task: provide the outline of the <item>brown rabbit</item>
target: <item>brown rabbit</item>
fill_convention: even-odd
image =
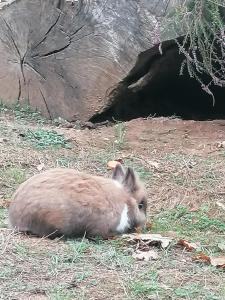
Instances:
[[[119,163],[114,170],[112,179],[95,176],[76,171],[72,169],[52,169],[40,174],[33,176],[21,185],[13,196],[13,200],[9,208],[9,219],[10,227],[22,232],[29,233],[40,236],[48,236],[52,238],[59,236],[72,237],[85,235],[90,236],[101,236],[106,237],[121,233],[127,232],[139,226],[145,226],[147,202],[145,189],[139,182],[133,170],[129,167],[126,171]]]

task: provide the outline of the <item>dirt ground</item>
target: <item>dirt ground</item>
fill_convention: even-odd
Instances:
[[[11,111],[1,107],[0,126],[0,273],[0,299],[142,299],[199,299],[218,300],[225,299],[225,275],[223,269],[214,267],[207,263],[193,261],[192,257],[202,252],[211,256],[225,256],[225,121],[210,121],[206,122],[184,121],[178,119],[159,118],[139,119],[91,130],[84,129],[62,122],[48,122],[29,110],[16,109]],[[131,246],[119,238],[115,240],[105,241],[100,240],[93,242],[82,239],[62,241],[58,240],[39,239],[14,233],[7,229],[7,208],[11,197],[18,185],[31,175],[52,167],[70,167],[105,176],[111,175],[107,167],[107,161],[121,158],[125,164],[134,167],[147,187],[148,193],[148,221],[153,224],[150,232],[172,237],[174,242],[165,250],[153,247],[159,256],[157,260],[147,262],[134,260],[131,254],[133,250]],[[198,244],[198,248],[190,253],[175,244],[181,238]]]

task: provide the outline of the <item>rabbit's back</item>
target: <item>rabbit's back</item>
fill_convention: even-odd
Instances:
[[[119,184],[111,179],[100,177],[78,172],[72,169],[54,169],[34,176],[22,184],[14,195],[12,203],[9,210],[9,217],[11,225],[21,231],[26,231],[40,235],[47,235],[56,232],[52,235],[64,235],[68,236],[75,235],[81,235],[85,233],[107,235],[110,228],[115,228],[119,220],[127,200],[127,194]]]

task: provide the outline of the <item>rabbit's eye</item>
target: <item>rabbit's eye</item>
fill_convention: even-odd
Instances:
[[[147,201],[145,197],[144,196],[140,202],[139,202],[138,206],[139,210],[141,210],[146,211],[147,203]]]
[[[138,207],[140,210],[143,209],[144,205],[144,203],[142,202],[138,204]]]

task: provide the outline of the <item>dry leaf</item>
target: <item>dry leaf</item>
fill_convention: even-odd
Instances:
[[[218,201],[216,202],[217,206],[218,206],[224,210],[225,210],[225,204],[222,203]]]
[[[225,251],[225,243],[223,242],[222,242],[218,244],[218,248],[222,251]]]
[[[205,262],[210,262],[210,257],[204,254],[205,253],[200,253],[200,254],[192,258],[194,261]]]
[[[183,247],[189,251],[196,250],[198,247],[196,243],[191,243],[185,240],[181,239],[182,240],[179,240],[177,244]]]
[[[109,161],[107,164],[107,168],[112,170],[116,168],[115,167],[119,164],[121,163],[119,162],[115,160],[116,161]]]
[[[36,167],[38,171],[42,171],[45,166],[42,162],[41,164],[37,165],[37,167]]]
[[[144,251],[137,250],[136,253],[133,254],[132,257],[138,260],[148,261],[153,260],[157,260],[158,258],[158,253],[155,251],[154,250]]]
[[[156,169],[159,169],[159,163],[158,163],[154,161],[147,161],[148,164]]]
[[[225,256],[219,256],[217,257],[210,257],[210,261],[212,266],[223,268],[225,269]]]
[[[207,262],[211,264],[213,266],[225,269],[225,256],[211,257],[208,256],[203,253],[201,253],[201,254],[193,258],[193,260],[203,262]]]
[[[153,226],[153,224],[149,222],[146,222],[145,229],[147,230],[151,230]]]
[[[223,142],[217,142],[217,147],[220,148],[225,148],[225,141],[221,141]]]
[[[152,223],[148,222],[146,222],[145,229],[147,230],[151,230],[153,225]],[[143,229],[142,227],[136,227],[135,229],[135,233],[141,234]]]
[[[0,206],[1,208],[5,208],[9,207],[11,199],[10,201],[10,199],[6,199],[0,198]]]
[[[191,204],[191,206],[189,210],[189,212],[195,212],[199,210],[199,205],[193,204]]]
[[[159,245],[163,248],[167,248],[171,242],[173,240],[170,238],[161,236],[160,234],[125,234],[121,237],[126,238],[128,238],[128,242],[133,242],[131,241],[139,242],[143,242],[147,245]]]
[[[140,227],[136,227],[135,230],[136,233],[141,234],[142,230],[142,229],[141,225]]]

